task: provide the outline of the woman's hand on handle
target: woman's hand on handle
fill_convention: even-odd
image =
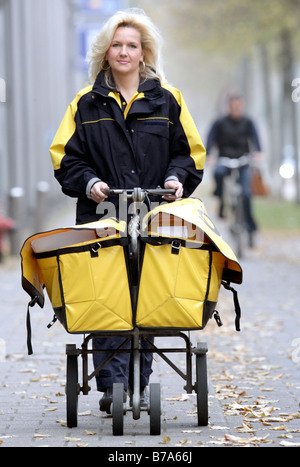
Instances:
[[[93,201],[94,201],[97,203],[102,203],[107,197],[107,195],[101,190],[108,190],[109,188],[109,186],[104,182],[100,181],[98,182],[97,182],[92,186],[90,194]]]
[[[181,182],[174,180],[170,180],[166,182],[165,181],[164,187],[167,189],[174,189],[176,190],[174,195],[169,195],[162,197],[167,200],[172,200],[180,198],[182,198],[183,194],[183,186]]]

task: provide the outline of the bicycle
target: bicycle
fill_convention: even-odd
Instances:
[[[245,201],[242,188],[240,181],[240,169],[249,165],[251,160],[251,156],[247,154],[238,158],[220,157],[219,162],[220,164],[230,170],[229,176],[225,178],[225,187],[224,204],[228,206],[230,212],[229,229],[235,243],[236,249],[236,253],[239,258],[242,258],[247,244],[248,231],[245,213]]]

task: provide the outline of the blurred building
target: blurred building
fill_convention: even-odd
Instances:
[[[23,212],[28,225],[36,225],[34,218],[40,198],[40,191],[46,190],[50,205],[64,203],[64,198],[54,177],[49,152],[49,147],[56,131],[69,103],[75,96],[78,90],[87,84],[87,67],[85,58],[91,39],[106,18],[118,10],[128,6],[128,2],[121,0],[0,0],[0,159],[1,163],[0,176],[0,214],[9,214],[9,200],[12,188],[19,187],[14,193],[23,194]]]

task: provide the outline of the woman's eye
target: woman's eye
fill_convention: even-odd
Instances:
[[[123,47],[120,45],[122,44],[117,43],[114,43],[110,46],[113,48]],[[137,48],[137,45],[135,44],[130,44],[126,47],[130,48],[135,49]]]

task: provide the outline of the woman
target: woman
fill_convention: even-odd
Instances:
[[[202,179],[206,151],[180,92],[176,89],[166,84],[160,60],[161,40],[159,33],[149,18],[139,10],[128,10],[116,14],[108,20],[93,43],[88,55],[90,75],[93,84],[81,91],[70,105],[50,148],[55,175],[65,194],[78,198],[76,222],[80,224],[97,220],[100,216],[97,212],[98,205],[106,200],[118,205],[118,200],[103,193],[108,188],[131,188],[136,187],[153,188],[160,186],[176,190],[174,196],[169,196],[170,200],[190,196]],[[105,366],[96,377],[98,390],[104,392],[99,409],[108,412],[112,398],[112,386],[114,382],[124,382],[125,392],[128,388],[129,368],[129,353],[120,353]],[[148,385],[152,361],[151,353],[145,353],[141,363],[141,405],[144,400],[144,388]],[[94,340],[94,348],[116,348],[120,343],[120,338],[98,339]],[[103,354],[94,354],[94,362],[97,366],[104,358]]]

